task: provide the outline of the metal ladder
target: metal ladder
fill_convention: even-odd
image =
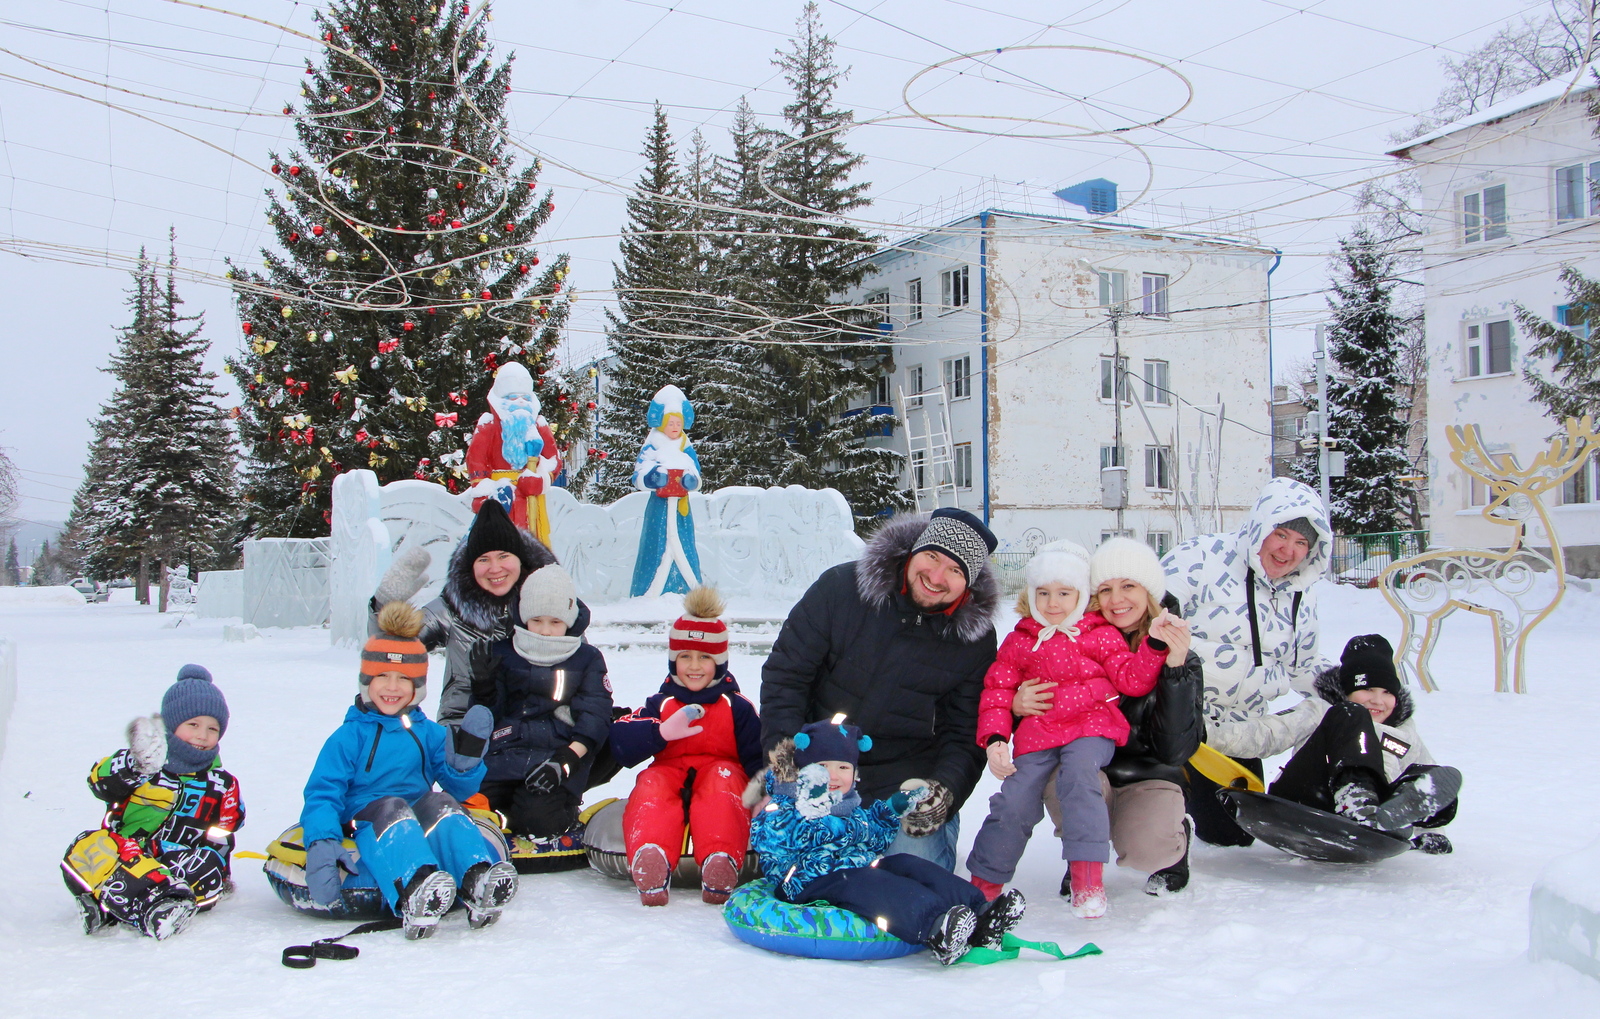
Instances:
[[[905,426],[908,449],[908,468],[912,491],[918,513],[957,504],[957,493],[954,477],[954,462],[945,386],[937,382],[932,391],[907,395],[902,387],[896,386],[896,409]],[[910,400],[918,401],[914,407]],[[920,480],[918,469],[922,467]]]

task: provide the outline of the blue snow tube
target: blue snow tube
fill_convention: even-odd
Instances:
[[[377,885],[362,877],[346,874],[341,892],[341,901],[328,908],[313,901],[307,886],[304,867],[306,858],[301,826],[296,825],[287,830],[269,845],[264,870],[270,886],[284,903],[301,912],[328,919],[351,920],[371,920],[386,915],[387,909]],[[354,856],[360,856],[353,840],[344,839],[343,846]]]
[[[923,946],[909,943],[882,930],[854,912],[824,903],[796,904],[786,902],[776,897],[774,883],[762,877],[735,890],[723,907],[723,918],[735,936],[749,944],[775,952],[803,957],[857,961],[893,959],[921,951]]]

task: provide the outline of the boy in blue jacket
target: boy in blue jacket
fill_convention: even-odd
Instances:
[[[1004,934],[1020,920],[1026,904],[1020,892],[1010,888],[990,902],[972,885],[926,859],[902,853],[882,856],[899,832],[903,815],[928,796],[926,785],[901,790],[864,808],[855,787],[857,761],[873,742],[855,726],[833,721],[813,723],[773,749],[765,787],[771,800],[751,821],[751,850],[758,853],[764,875],[777,885],[777,896],[792,903],[827,902],[859,914],[904,941],[925,945],[941,964],[952,965],[973,946],[1000,948]]]
[[[481,705],[469,710],[456,734],[425,717],[418,706],[425,694],[428,652],[418,639],[424,614],[406,602],[391,602],[379,610],[377,633],[363,646],[359,695],[340,726],[324,744],[306,786],[301,820],[306,848],[306,885],[314,902],[330,909],[342,899],[341,867],[377,886],[390,910],[402,918],[407,939],[429,937],[458,894],[466,904],[473,929],[492,924],[518,887],[513,865],[500,859],[458,802],[476,792],[486,770],[482,761],[493,716]],[[359,855],[353,860],[340,841],[352,831]]]

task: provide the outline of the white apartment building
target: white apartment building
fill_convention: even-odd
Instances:
[[[1412,163],[1421,181],[1421,202],[1429,220],[1424,240],[1426,340],[1429,354],[1428,415],[1430,542],[1438,546],[1506,546],[1508,531],[1481,518],[1490,493],[1450,462],[1444,429],[1453,425],[1479,424],[1488,451],[1513,453],[1525,466],[1559,427],[1532,398],[1523,370],[1548,371],[1549,365],[1527,356],[1530,342],[1516,322],[1512,309],[1519,305],[1559,323],[1567,321],[1567,295],[1557,276],[1564,265],[1574,265],[1590,277],[1600,273],[1600,143],[1586,106],[1595,90],[1587,70],[1569,90],[1570,79],[1545,84],[1408,143],[1389,154]],[[1593,459],[1561,491],[1544,496],[1574,574],[1600,576],[1600,480]],[[1547,545],[1548,535],[1529,534],[1530,544]]]
[[[1063,536],[1090,546],[1119,529],[1162,551],[1189,537],[1238,524],[1271,474],[1271,403],[1268,289],[1276,252],[1244,240],[1146,228],[1079,214],[1058,197],[1050,214],[987,208],[886,246],[869,259],[878,268],[849,299],[882,308],[896,368],[878,386],[875,413],[903,412],[907,420],[883,440],[907,456],[906,488],[920,491],[922,508],[953,503],[981,515],[1010,547],[1020,549]],[[1126,507],[1105,509],[1103,467],[1126,467]],[[947,438],[936,420],[943,409],[949,421]]]

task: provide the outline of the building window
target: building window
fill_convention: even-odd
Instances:
[[[1098,275],[1099,287],[1099,304],[1106,307],[1123,306],[1126,302],[1126,273],[1118,271],[1099,271]]]
[[[1511,324],[1509,320],[1468,325],[1466,329],[1466,373],[1468,377],[1474,377],[1509,373],[1511,369]]]
[[[1591,334],[1591,330],[1584,305],[1561,305],[1554,308],[1554,321],[1560,326],[1584,340],[1588,340]]]
[[[1468,508],[1477,508],[1487,506],[1489,502],[1489,485],[1475,476],[1468,474]]]
[[[922,281],[919,277],[909,281],[907,285],[907,322],[921,321],[923,317],[923,306]]]
[[[1142,278],[1142,315],[1165,317],[1168,313],[1168,298],[1169,276],[1160,274],[1144,274]]]
[[[1565,481],[1562,488],[1562,504],[1567,505],[1600,502],[1600,485],[1597,485],[1597,470],[1600,470],[1600,461],[1594,454],[1590,454],[1581,468]]]
[[[1164,557],[1171,548],[1171,532],[1159,531],[1151,531],[1146,533],[1146,543],[1155,553],[1159,557]]]
[[[887,290],[881,290],[867,296],[865,303],[871,313],[873,323],[890,323],[890,307],[889,294]]]
[[[972,395],[971,388],[970,355],[964,355],[959,357],[943,360],[942,365],[942,377],[947,399],[951,401],[968,398]]]
[[[1134,537],[1133,531],[1129,529],[1118,530],[1112,529],[1108,529],[1100,531],[1100,542],[1103,543],[1113,537]]]
[[[924,373],[922,365],[910,366],[906,369],[906,408],[919,408],[923,406],[923,398],[920,394],[924,391]]]
[[[926,479],[926,450],[913,450],[909,456],[910,472],[913,488],[919,490],[927,488]]]
[[[1567,221],[1600,215],[1600,196],[1596,195],[1594,188],[1596,181],[1600,179],[1600,163],[1578,164],[1557,168],[1555,172],[1555,217],[1557,221]]]
[[[957,488],[964,489],[969,489],[973,487],[972,442],[956,444],[953,448],[954,466],[954,483]]]
[[[969,267],[964,266],[940,273],[940,304],[942,310],[947,311],[958,309],[967,306],[969,302]]]
[[[1496,185],[1488,188],[1463,195],[1461,201],[1462,222],[1464,243],[1473,243],[1507,237],[1506,218],[1505,185]]]
[[[1100,400],[1107,402],[1112,402],[1114,388],[1124,403],[1130,402],[1127,376],[1128,358],[1120,358],[1120,365],[1113,356],[1100,356]]]
[[[1171,462],[1171,446],[1145,446],[1145,479],[1144,484],[1147,489],[1168,490],[1172,489]]]
[[[878,378],[874,390],[874,404],[880,406],[886,406],[891,404],[891,381],[890,376],[885,375]]]
[[[1110,467],[1123,466],[1126,461],[1125,448],[1122,456],[1118,456],[1117,448],[1112,443],[1099,446],[1100,458],[1100,466],[1102,470]]]
[[[1147,404],[1170,405],[1172,399],[1170,390],[1168,361],[1145,360],[1144,365],[1144,399]]]

